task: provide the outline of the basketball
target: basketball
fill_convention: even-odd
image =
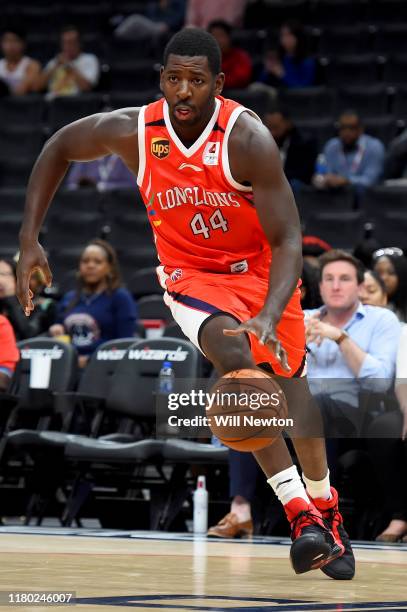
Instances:
[[[235,450],[247,452],[254,452],[272,444],[284,428],[286,419],[288,415],[288,407],[285,395],[275,379],[260,370],[248,369],[240,369],[228,373],[221,377],[211,389],[210,400],[206,407],[208,420],[213,433],[223,444]]]

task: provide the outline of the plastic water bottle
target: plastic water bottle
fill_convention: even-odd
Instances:
[[[324,178],[327,173],[327,168],[326,159],[324,155],[320,154],[317,158],[315,169],[315,177],[314,182],[316,187],[322,188],[324,185]]]
[[[159,373],[158,382],[158,392],[162,394],[168,394],[172,392],[174,388],[174,383],[175,377],[171,361],[164,361],[161,369]]]
[[[206,481],[205,476],[199,476],[197,482],[197,487],[193,494],[193,532],[197,534],[206,534],[208,527],[208,492],[206,489]]]

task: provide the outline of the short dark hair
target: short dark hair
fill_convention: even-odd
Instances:
[[[27,34],[26,30],[23,27],[16,23],[9,23],[3,28],[2,33],[3,36],[8,33],[14,34],[16,36],[21,40],[26,43]]]
[[[77,32],[79,39],[81,38],[81,32],[79,28],[79,27],[74,24],[65,24],[60,31],[60,34],[61,36],[67,32],[69,32],[73,31]]]
[[[227,34],[230,36],[232,32],[232,28],[230,24],[224,20],[218,19],[219,20],[214,20],[210,22],[207,28],[208,32],[211,32],[211,30],[216,28],[221,29]]]
[[[164,50],[163,63],[165,68],[170,54],[182,56],[194,57],[198,56],[207,57],[209,66],[213,75],[217,75],[221,70],[221,52],[218,44],[214,37],[207,31],[200,28],[187,27],[181,30],[174,35],[169,41]]]
[[[350,117],[348,116],[356,117],[360,126],[363,126],[363,122],[359,113],[355,109],[349,108],[344,110],[340,113],[340,114],[338,118],[338,122],[344,117]]]
[[[362,283],[364,279],[364,267],[362,263],[355,257],[349,253],[345,251],[338,249],[333,249],[323,254],[319,259],[320,266],[319,271],[319,276],[320,282],[322,279],[323,271],[326,266],[331,263],[338,261],[344,261],[354,266],[356,272],[358,284]]]

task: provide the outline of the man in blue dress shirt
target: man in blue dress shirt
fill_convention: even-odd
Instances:
[[[326,144],[323,151],[324,165],[323,174],[319,168],[314,179],[314,184],[320,188],[337,188],[351,185],[359,192],[377,183],[383,173],[384,168],[385,148],[381,141],[364,133],[362,121],[356,112],[350,110],[343,113],[339,118],[338,137],[330,139]]]
[[[372,306],[362,305],[359,299],[359,290],[364,277],[361,263],[351,255],[343,251],[333,250],[321,256],[320,281],[320,292],[324,304],[320,309],[305,311],[306,321],[308,356],[308,377],[313,395],[318,396],[326,428],[327,437],[360,435],[364,417],[359,405],[359,393],[363,390],[378,392],[386,392],[393,383],[397,352],[401,330],[398,318],[388,309]]]

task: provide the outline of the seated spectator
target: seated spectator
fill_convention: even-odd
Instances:
[[[316,78],[316,64],[314,59],[308,55],[307,48],[307,40],[305,32],[301,24],[294,22],[288,22],[280,28],[280,42],[279,49],[269,49],[266,53],[263,63],[263,67],[257,79],[260,82],[273,87],[299,88],[306,87],[310,87],[315,84]]]
[[[26,38],[25,33],[20,27],[10,27],[4,30],[1,39],[1,48],[4,57],[0,61],[0,81],[4,83],[10,94],[17,95],[24,95],[36,90],[37,82],[41,69],[40,63],[24,54],[26,45]]]
[[[99,60],[94,54],[81,52],[81,42],[79,30],[74,26],[69,25],[63,28],[60,39],[61,52],[53,59],[48,62],[45,68],[40,75],[38,81],[38,88],[42,89],[46,88],[51,96],[57,96],[74,95],[92,90],[97,85],[99,77],[100,69]]]
[[[45,285],[39,273],[37,272],[33,274],[30,280],[30,288],[33,293],[33,301],[35,308],[30,317],[26,317],[20,305],[16,296],[16,270],[14,261],[0,260],[0,313],[8,318],[14,330],[15,335],[18,340],[22,340],[46,333],[50,325],[55,321],[56,311],[55,303],[52,299],[44,297],[42,294]]]
[[[321,306],[321,298],[319,290],[318,281],[319,278],[317,269],[305,259],[303,261],[303,268],[301,276],[302,283],[300,287],[301,295],[301,306],[303,310],[317,308]]]
[[[375,262],[374,269],[382,280],[385,286],[390,309],[393,310],[401,322],[407,322],[407,258],[403,255],[401,250],[396,248],[380,249],[374,253],[374,258]]]
[[[383,172],[384,157],[385,149],[381,141],[371,136],[364,134],[363,125],[359,115],[354,111],[350,110],[343,113],[339,119],[339,137],[330,139],[326,144],[323,151],[323,155],[325,162],[323,173],[320,167],[314,179],[314,185],[319,188],[338,188],[348,185],[352,185],[359,191],[378,182]]]
[[[389,144],[385,159],[384,166],[383,181],[393,181],[397,180],[402,181],[405,183],[407,179],[407,129],[406,129]]]
[[[395,392],[398,400],[399,409],[389,410],[374,419],[368,431],[368,450],[376,472],[381,489],[377,496],[378,500],[382,502],[384,518],[388,523],[384,530],[376,537],[376,541],[387,542],[407,541],[407,399],[407,326],[403,325],[397,356]]]
[[[387,296],[385,284],[377,272],[368,269],[364,274],[364,279],[359,291],[359,298],[363,305],[367,305],[383,307],[386,307],[387,303]]]
[[[7,318],[0,314],[0,392],[7,391],[9,384],[17,363],[19,360],[19,352],[16,343],[13,329]]]
[[[205,2],[201,0],[187,0],[187,7],[186,12],[185,25],[207,29],[209,25],[212,21],[221,19],[228,23],[231,27],[241,27],[247,0],[220,0],[209,2]]]
[[[84,249],[80,258],[77,289],[64,295],[59,305],[57,323],[50,327],[49,331],[52,336],[69,335],[72,343],[79,353],[79,366],[84,367],[89,357],[98,345],[108,340],[133,336],[135,331],[136,315],[136,306],[130,293],[122,286],[119,267],[116,252],[110,244],[102,240],[94,239]]]
[[[358,409],[359,403],[359,392],[364,389],[385,392],[391,385],[395,370],[397,350],[400,334],[400,325],[395,315],[386,309],[361,304],[359,298],[360,287],[364,279],[360,263],[351,255],[343,251],[333,250],[320,257],[320,289],[323,305],[320,309],[306,311],[306,336],[309,353],[308,360],[308,374],[312,393],[318,396],[326,429],[327,437],[354,436],[360,434],[364,416]]]
[[[222,64],[221,68],[225,75],[225,88],[244,88],[248,86],[251,80],[252,72],[252,63],[250,57],[247,52],[233,45],[231,34],[233,29],[226,21],[219,20],[210,22],[207,30],[212,34],[219,44],[222,54]]]
[[[266,126],[270,131],[280,151],[280,155],[284,169],[285,174],[293,189],[298,188],[303,184],[309,184],[312,178],[318,152],[316,142],[303,136],[296,127],[289,116],[288,112],[280,109],[268,113],[264,116],[263,121]]]
[[[304,235],[302,239],[302,249],[303,259],[313,267],[319,271],[319,257],[332,249],[331,245],[322,239],[316,236],[308,235]]]
[[[89,162],[75,162],[71,165],[66,182],[66,187],[72,191],[81,187],[87,187],[91,186],[95,187],[100,191],[105,191],[117,189],[136,188],[136,183],[135,179],[118,155],[113,154],[104,158]]]
[[[159,39],[163,34],[167,34],[178,31],[184,25],[185,11],[185,0],[162,0],[159,2],[148,2],[146,7],[145,14],[132,14],[124,17],[120,23],[116,28],[114,33],[117,38],[128,40],[138,40]]]

